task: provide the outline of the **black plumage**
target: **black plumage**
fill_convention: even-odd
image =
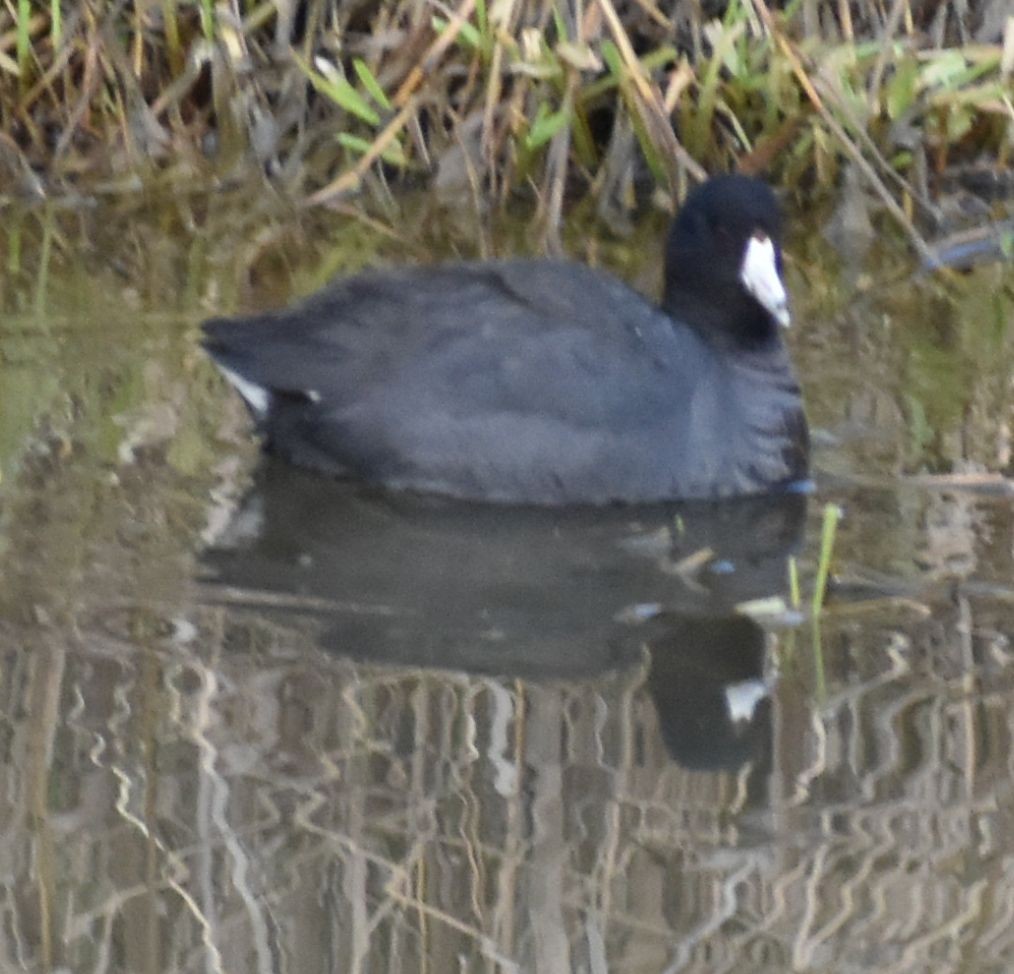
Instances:
[[[756,300],[741,281],[748,243],[771,240],[778,266],[779,211],[769,188],[754,180],[732,175],[713,179],[692,193],[673,225],[667,247],[665,294],[658,306],[612,276],[565,260],[516,260],[379,270],[339,280],[292,308],[247,319],[218,319],[205,323],[205,347],[245,396],[269,448],[295,463],[384,485],[494,502],[549,504],[627,502],[744,495],[778,489],[807,476],[808,437],[800,394],[774,313]]]

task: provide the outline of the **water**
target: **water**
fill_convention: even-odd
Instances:
[[[797,324],[792,339],[818,441],[818,495],[809,499],[600,512],[517,512],[396,498],[258,463],[241,410],[196,347],[196,323],[214,312],[278,304],[348,266],[473,250],[477,229],[412,203],[395,237],[345,215],[295,215],[262,192],[229,196],[5,212],[0,290],[0,726],[0,969],[15,971],[534,971],[1008,971],[1014,962],[1012,776],[1014,533],[1010,490],[1014,290],[1010,267],[988,266],[944,284],[913,277],[901,244],[887,232],[859,266],[843,267],[817,232],[800,232],[790,269]],[[770,602],[786,594],[786,558],[797,556],[805,595],[810,592],[825,501],[846,508],[836,548],[836,592],[818,625]],[[648,220],[627,243],[574,237],[573,250],[614,262],[650,289],[658,224]],[[523,230],[505,227],[500,249],[522,249]],[[760,616],[733,615],[733,607],[759,600]]]

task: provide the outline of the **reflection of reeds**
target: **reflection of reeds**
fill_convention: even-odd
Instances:
[[[576,6],[552,0],[464,0],[453,6],[424,3],[221,3],[81,4],[70,8],[21,0],[0,10],[0,100],[6,133],[0,163],[21,173],[45,172],[47,181],[136,171],[176,183],[236,174],[251,162],[268,170],[310,203],[331,200],[371,179],[436,174],[438,185],[479,188],[481,198],[502,199],[518,186],[534,185],[554,227],[564,189],[620,194],[606,203],[628,206],[632,172],[670,194],[688,174],[734,166],[774,171],[791,183],[809,173],[828,184],[845,158],[860,166],[891,208],[900,184],[903,207],[925,198],[925,173],[989,151],[1001,166],[1008,156],[1013,112],[1008,84],[1014,53],[1014,30],[997,37],[995,2],[937,4],[933,16],[897,0],[887,10],[864,0],[834,6],[800,2],[774,12],[764,0],[731,0],[720,19],[702,20],[699,4],[598,1]]]
[[[961,971],[969,952],[995,967],[1014,949],[1008,812],[1000,799],[1009,774],[1003,741],[1013,734],[1011,663],[985,601],[901,633],[879,627],[832,626],[827,699],[817,706],[801,680],[785,680],[776,693],[772,767],[710,772],[683,770],[661,748],[660,715],[646,689],[647,667],[562,684],[370,666],[317,654],[307,633],[215,611],[200,613],[198,633],[180,643],[145,610],[134,610],[120,633],[48,634],[46,644],[5,631],[7,673],[0,697],[9,755],[0,797],[8,920],[0,936],[0,957],[10,969],[51,966],[114,972],[217,970],[271,970],[280,954],[295,971],[557,970],[712,971],[723,968],[769,971],[865,968],[877,961],[900,974]]]

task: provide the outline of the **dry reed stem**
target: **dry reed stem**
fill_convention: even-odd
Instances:
[[[447,50],[456,39],[475,9],[475,0],[463,0],[452,15],[445,29],[432,43],[418,63],[412,67],[408,75],[392,99],[392,103],[397,107],[402,107],[409,98],[436,67]]]
[[[765,0],[752,0],[766,27],[787,58],[797,79],[824,123],[841,147],[866,178],[889,212],[902,228],[925,265],[934,269],[939,268],[939,262],[931,249],[865,157],[827,107],[803,66],[800,58],[791,42],[777,27]]]
[[[624,29],[611,0],[596,0],[601,8],[625,65],[633,82],[637,104],[645,109],[641,116],[656,136],[660,136],[663,143],[670,152],[673,160],[678,162],[699,182],[707,178],[707,172],[692,157],[681,144],[672,128],[668,115],[664,110],[661,94],[649,81]]]

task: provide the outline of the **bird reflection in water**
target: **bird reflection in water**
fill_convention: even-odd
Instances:
[[[552,509],[496,507],[384,493],[352,484],[340,484],[268,460],[227,528],[203,555],[206,600],[285,624],[302,620],[319,649],[357,661],[392,666],[435,668],[534,680],[588,680],[606,672],[642,666],[649,651],[648,685],[659,714],[660,732],[672,757],[688,768],[730,768],[761,759],[770,744],[770,710],[765,679],[766,633],[755,622],[735,612],[735,605],[783,590],[787,557],[801,546],[807,497],[791,493],[727,502],[610,509]],[[699,552],[707,553],[691,578],[677,568]]]

